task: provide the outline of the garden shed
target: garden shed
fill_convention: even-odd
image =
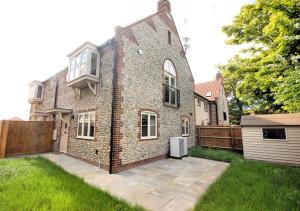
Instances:
[[[288,164],[300,166],[300,114],[272,114],[268,115],[258,115],[242,116],[241,123],[242,129],[242,133],[244,156],[246,159],[250,159],[261,160],[271,162]]]

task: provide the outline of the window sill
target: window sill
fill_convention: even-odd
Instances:
[[[140,138],[140,141],[145,141],[152,140],[156,140],[159,138],[157,137],[149,137],[145,138]]]
[[[183,134],[180,136],[185,137],[189,137],[191,135],[189,134]]]
[[[164,102],[163,104],[164,106],[176,109],[180,108],[176,105],[171,104],[167,103]]]
[[[287,142],[287,139],[264,139],[263,137],[262,141],[267,141],[267,142],[272,141],[279,142],[277,141],[282,142]]]
[[[92,137],[87,137],[81,136],[77,136],[76,139],[81,139],[90,140],[94,140],[96,138]]]

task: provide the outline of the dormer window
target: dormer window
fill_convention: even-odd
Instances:
[[[97,46],[91,43],[87,42],[81,46],[69,55],[70,61],[69,69],[67,78],[68,84],[66,85],[74,87],[81,88],[87,87],[89,83],[98,83],[99,81],[99,57],[97,49]]]
[[[43,86],[42,82],[37,81],[33,81],[33,82],[29,84],[29,91],[28,102],[31,103],[35,103],[42,102],[43,96]]]
[[[206,95],[207,97],[211,97],[212,95],[211,91],[208,91]]]

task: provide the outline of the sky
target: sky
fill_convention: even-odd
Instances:
[[[98,0],[11,0],[0,2],[0,60],[1,64],[0,71],[0,93],[1,97],[0,106],[0,119],[6,119],[16,116],[28,121],[29,116],[30,104],[27,103],[28,91],[28,84],[34,80],[45,80],[68,65],[67,55],[87,40],[98,45],[114,36],[114,28],[119,25],[124,26],[156,12],[157,8],[157,0],[110,0],[106,1]],[[187,56],[195,81],[200,82],[212,80],[217,70],[216,65],[224,63],[239,51],[240,46],[229,46],[225,44],[226,35],[221,32],[222,26],[230,24],[239,11],[241,6],[247,3],[253,3],[254,0],[171,0],[172,14],[181,37],[187,36],[191,38],[190,42],[191,48],[187,51]]]

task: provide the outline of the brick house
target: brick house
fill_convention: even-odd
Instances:
[[[195,84],[195,113],[196,125],[229,125],[229,121],[227,100],[224,89],[223,84],[223,80],[222,76],[220,72],[217,72],[215,80],[202,83]]]
[[[158,12],[125,27],[115,27],[115,36],[100,46],[87,42],[69,54],[70,65],[43,82],[35,81],[30,84],[29,104],[31,102],[30,121],[54,121],[56,125],[56,133],[55,150],[85,160],[113,173],[160,159],[165,158],[169,150],[169,138],[175,136],[187,136],[189,147],[195,144],[195,133],[194,94],[193,90],[194,80],[171,13],[171,6],[168,0],[159,0],[158,5]]]

